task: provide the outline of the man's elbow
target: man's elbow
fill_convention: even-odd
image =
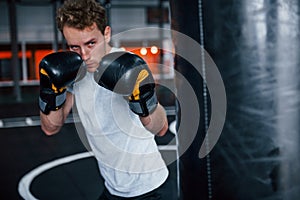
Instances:
[[[43,125],[41,125],[41,128],[44,133],[48,136],[54,135],[58,133],[59,132],[61,127],[47,127]]]

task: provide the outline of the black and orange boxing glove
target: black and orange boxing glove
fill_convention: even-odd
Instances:
[[[45,114],[49,114],[49,112],[57,110],[62,107],[66,99],[66,89],[68,85],[72,84],[75,80],[78,72],[83,63],[81,56],[74,52],[68,51],[66,52],[58,52],[49,54],[44,57],[41,61],[39,65],[40,85],[39,107],[41,111]]]
[[[132,111],[140,116],[144,117],[147,116],[154,111],[158,104],[157,97],[155,91],[155,84],[154,79],[148,66],[142,58],[135,54],[128,52],[115,52],[108,54],[103,57],[97,70],[94,74],[94,78],[99,85],[116,93],[120,94],[124,96],[128,99],[129,106]]]

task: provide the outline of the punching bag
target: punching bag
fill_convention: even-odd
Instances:
[[[187,35],[200,43],[210,55],[216,64],[221,75],[225,86],[227,102],[226,119],[221,135],[217,143],[206,157],[200,158],[198,153],[206,132],[204,116],[212,116],[209,96],[205,105],[203,77],[194,74],[191,65],[179,56],[175,57],[175,69],[188,79],[197,95],[200,116],[199,125],[196,136],[190,146],[180,157],[181,195],[183,200],[196,199],[228,199],[235,200],[300,199],[300,177],[298,173],[300,169],[300,150],[299,146],[300,90],[300,19],[299,15],[300,7],[298,0],[261,1],[257,0],[250,1],[246,0],[241,1],[225,0],[207,1],[209,0],[196,1],[170,0],[172,29]],[[177,81],[176,85],[179,97],[184,94],[181,83]],[[189,49],[189,47],[178,43],[175,49]],[[182,110],[178,109],[178,121],[180,122]]]

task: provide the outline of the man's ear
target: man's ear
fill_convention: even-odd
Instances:
[[[110,26],[106,26],[104,32],[104,36],[106,43],[109,43],[111,39],[111,30]]]

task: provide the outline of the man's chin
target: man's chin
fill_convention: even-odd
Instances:
[[[87,71],[91,73],[95,72],[97,68],[87,68]]]

